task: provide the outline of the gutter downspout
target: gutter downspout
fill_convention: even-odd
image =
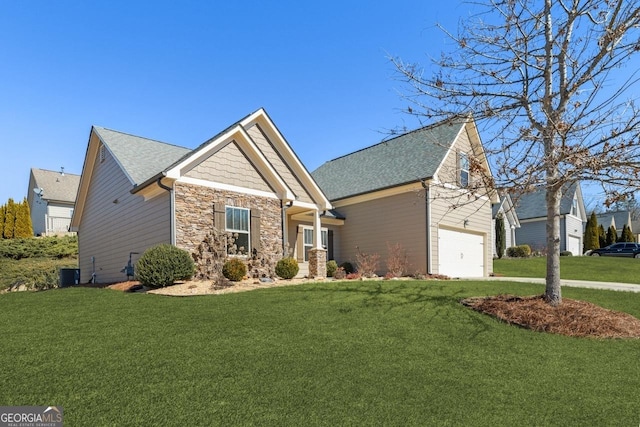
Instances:
[[[163,189],[170,193],[170,240],[171,244],[175,246],[176,243],[174,226],[175,222],[175,194],[172,188],[167,186],[162,183],[163,176],[158,177],[157,182],[158,186]]]
[[[432,274],[432,262],[431,245],[432,241],[431,224],[432,224],[431,217],[430,194],[430,186],[426,180],[422,182],[422,185],[425,190],[426,216],[426,257],[427,273],[428,275]]]

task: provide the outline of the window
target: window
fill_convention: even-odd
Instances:
[[[313,248],[313,228],[304,228],[303,231],[304,260],[305,262],[309,260],[308,254],[309,250]],[[328,247],[328,230],[322,227],[321,232],[321,244],[325,251]]]
[[[460,187],[467,187],[469,184],[469,160],[467,155],[463,153],[459,153],[459,183]]]
[[[226,231],[232,233],[234,240],[228,247],[228,252],[231,254],[245,255],[249,253],[250,249],[249,245],[250,239],[249,233],[250,229],[249,222],[249,209],[232,207],[225,207],[225,223]]]

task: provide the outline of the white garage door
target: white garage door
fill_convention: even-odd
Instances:
[[[484,274],[484,241],[483,236],[475,234],[461,232],[444,229],[439,229],[439,273],[452,277],[482,277]]]
[[[581,252],[580,237],[568,236],[566,248],[566,250],[571,252],[574,255],[581,255]]]

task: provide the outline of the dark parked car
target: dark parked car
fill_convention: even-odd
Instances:
[[[604,248],[595,249],[589,254],[592,256],[604,256],[625,257],[629,257],[640,258],[640,244],[636,243],[624,243],[620,242],[622,243],[617,243],[607,246]]]

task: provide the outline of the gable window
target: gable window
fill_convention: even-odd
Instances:
[[[458,179],[460,187],[468,187],[469,183],[469,159],[466,153],[459,153],[459,174]]]
[[[313,247],[313,228],[303,228],[303,236],[304,256],[304,260],[306,263],[309,259],[308,253]],[[328,247],[328,230],[325,228],[321,228],[321,245],[326,251]]]
[[[249,243],[250,239],[249,209],[243,208],[231,207],[227,206],[225,209],[225,227],[227,232],[231,233],[234,239],[233,244],[228,249],[229,253],[232,254],[245,255],[249,253],[250,249]]]

